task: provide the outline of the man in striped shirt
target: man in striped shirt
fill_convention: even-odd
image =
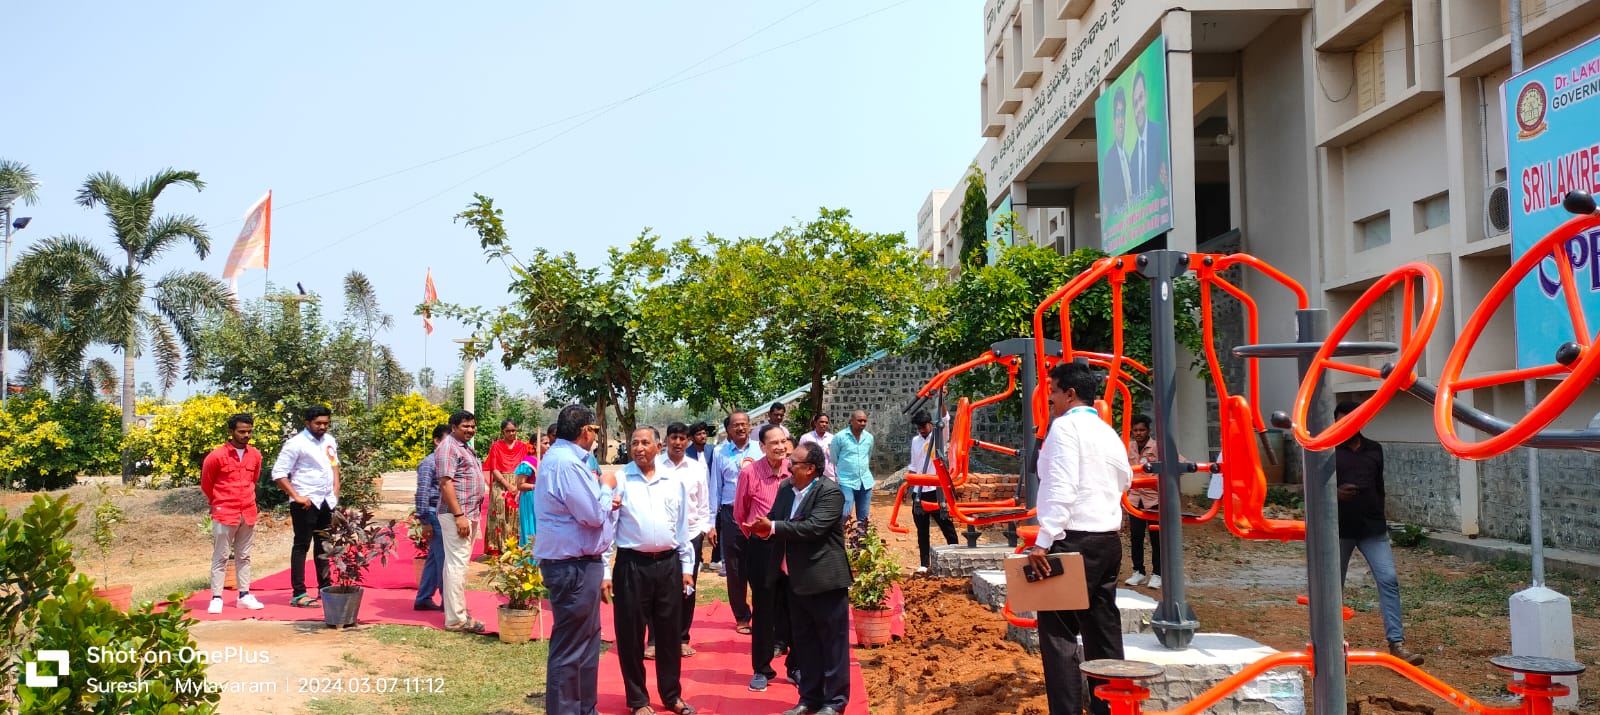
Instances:
[[[450,432],[438,445],[434,454],[440,488],[440,504],[452,519],[440,521],[442,540],[445,553],[442,588],[446,630],[482,633],[487,629],[485,624],[472,618],[466,606],[464,588],[468,561],[479,525],[478,521],[486,487],[483,479],[481,462],[469,444],[475,435],[476,423],[474,413],[462,410],[452,414],[449,420]]]

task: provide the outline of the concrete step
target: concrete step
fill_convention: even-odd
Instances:
[[[1140,683],[1152,693],[1142,706],[1150,711],[1171,710],[1188,703],[1201,693],[1243,669],[1247,664],[1279,651],[1241,636],[1225,634],[1198,633],[1186,650],[1169,650],[1161,645],[1153,633],[1124,634],[1123,642],[1126,660],[1149,662],[1165,667],[1164,676]],[[1211,712],[1258,713],[1277,715],[1302,715],[1306,712],[1305,671],[1297,667],[1265,672],[1212,708]]]
[[[1118,588],[1116,601],[1121,616],[1122,632],[1126,634],[1147,632],[1157,604],[1153,598],[1137,591]],[[998,613],[1004,606],[1006,595],[1006,587],[1004,571],[996,569],[979,569],[972,574],[972,586],[974,598]],[[1036,629],[1019,627],[1008,624],[1007,639],[1020,644],[1030,652],[1038,652],[1038,637]],[[1022,617],[1034,617],[1034,613],[1022,613]]]
[[[945,578],[964,578],[972,576],[978,570],[1000,570],[1003,560],[1014,552],[1014,548],[1001,544],[981,544],[975,548],[959,545],[935,546],[932,550],[929,570],[933,576]]]

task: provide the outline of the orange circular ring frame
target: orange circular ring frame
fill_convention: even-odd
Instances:
[[[1442,446],[1457,457],[1474,460],[1491,458],[1522,444],[1556,420],[1600,374],[1600,351],[1593,348],[1577,296],[1570,256],[1565,248],[1566,242],[1575,235],[1600,226],[1600,213],[1568,220],[1529,248],[1493,286],[1463,327],[1440,375],[1434,413],[1436,431]],[[1575,336],[1582,348],[1579,358],[1569,366],[1556,364],[1497,373],[1504,378],[1497,382],[1494,373],[1463,381],[1461,374],[1469,354],[1491,319],[1521,281],[1541,262],[1554,257],[1573,319]],[[1465,441],[1456,435],[1453,411],[1458,392],[1515,381],[1514,375],[1530,378],[1558,374],[1567,371],[1566,377],[1528,413],[1504,432],[1478,442]]]
[[[1437,268],[1423,262],[1410,262],[1387,274],[1362,294],[1330,332],[1319,351],[1315,355],[1301,384],[1294,404],[1293,431],[1296,440],[1307,450],[1325,450],[1347,441],[1371,420],[1393,395],[1414,380],[1413,370],[1420,359],[1438,319],[1442,303],[1442,281]],[[1404,285],[1406,293],[1402,320],[1409,325],[1411,300],[1411,282],[1413,278],[1421,279],[1423,291],[1423,311],[1416,327],[1408,332],[1393,371],[1382,380],[1375,393],[1352,412],[1337,420],[1319,435],[1311,435],[1306,428],[1308,411],[1312,396],[1325,371],[1333,369],[1376,377],[1380,373],[1369,367],[1349,366],[1334,360],[1334,352],[1344,338],[1375,302],[1398,284]]]

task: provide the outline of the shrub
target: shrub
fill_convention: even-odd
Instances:
[[[1414,548],[1423,545],[1428,539],[1426,527],[1411,524],[1406,524],[1391,533],[1391,540],[1395,545]]]
[[[121,446],[120,413],[112,406],[87,395],[73,394],[56,399],[37,390],[8,401],[6,413],[0,414],[0,485],[21,490],[46,490],[70,486],[80,474],[116,471]]]
[[[489,582],[496,593],[508,598],[507,608],[517,610],[530,610],[538,607],[539,602],[549,594],[543,582],[542,573],[532,555],[531,548],[523,546],[516,537],[507,538],[500,555],[490,561]]]
[[[220,395],[200,395],[174,405],[141,406],[141,411],[148,409],[155,415],[147,428],[136,427],[127,436],[126,445],[142,476],[151,476],[152,486],[167,487],[194,485],[199,483],[201,465],[206,454],[226,440],[226,420],[235,413],[249,412],[255,416],[253,444],[263,453],[263,470],[268,472],[284,440],[282,422],[276,415]]]
[[[100,552],[102,572],[102,582],[109,584],[109,558],[117,539],[116,527],[126,521],[126,511],[113,500],[112,492],[106,484],[98,485],[101,500],[92,513],[92,541]]]
[[[394,553],[396,546],[395,520],[377,521],[371,511],[342,505],[333,511],[329,525],[323,533],[323,551],[329,557],[331,574],[336,585],[347,590],[362,585],[367,570],[373,561],[386,564],[388,556]]]
[[[414,393],[393,398],[379,405],[376,411],[377,436],[380,441],[385,470],[411,469],[424,457],[433,452],[432,431],[435,426],[446,423],[448,416],[444,409],[427,401],[423,396]]]
[[[14,703],[20,713],[214,712],[219,694],[191,686],[204,683],[204,662],[178,657],[187,648],[197,647],[188,630],[196,622],[186,617],[180,594],[173,594],[161,609],[147,603],[126,614],[91,593],[95,582],[76,572],[67,535],[76,527],[78,505],[39,495],[16,520],[0,509],[0,585],[0,622],[5,632],[0,641],[0,702]],[[40,675],[57,675],[58,687],[33,689],[17,682],[22,660],[34,659],[39,650],[65,650],[72,654],[86,654],[91,647],[128,650],[132,657],[93,661],[74,655],[67,673],[53,673],[49,664],[42,665]],[[91,681],[103,683],[149,681],[148,690],[128,693],[90,691]]]
[[[844,525],[850,535],[848,550],[848,558],[855,579],[849,589],[849,599],[852,607],[862,610],[885,610],[894,584],[902,580],[903,576],[899,565],[888,551],[875,527],[869,523],[867,529],[863,532],[856,528],[853,517]]]

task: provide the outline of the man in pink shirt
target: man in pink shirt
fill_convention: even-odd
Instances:
[[[766,539],[749,539],[743,554],[745,571],[752,595],[752,657],[753,675],[748,690],[759,692],[766,690],[769,681],[777,675],[771,664],[773,657],[784,652],[789,639],[788,614],[784,600],[785,586],[784,577],[773,557],[773,550]],[[765,458],[751,462],[741,470],[737,479],[733,509],[735,522],[746,537],[750,537],[750,525],[770,512],[781,482],[789,477],[788,460],[791,445],[788,431],[779,425],[766,424],[759,429],[758,440]]]
[[[246,412],[230,416],[227,422],[227,441],[208,454],[202,463],[201,488],[208,500],[212,522],[213,552],[210,574],[212,597],[207,610],[212,614],[221,613],[224,603],[222,595],[226,565],[231,551],[235,563],[238,592],[237,607],[249,610],[259,610],[264,607],[250,592],[250,551],[258,515],[256,503],[256,485],[262,470],[262,454],[250,444],[253,432],[253,417]]]

